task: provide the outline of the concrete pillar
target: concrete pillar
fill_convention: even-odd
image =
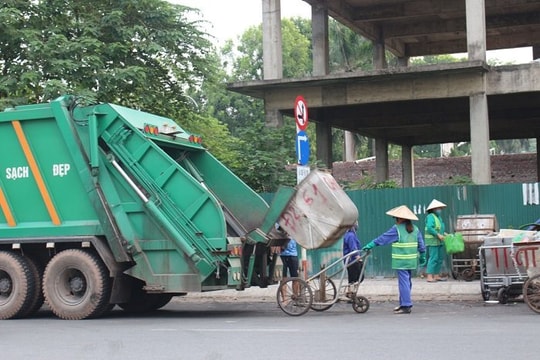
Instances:
[[[488,106],[486,92],[471,95],[469,98],[470,104],[470,123],[471,145],[471,158],[472,180],[475,184],[491,184],[491,169],[489,149],[489,129]],[[482,75],[483,80],[485,84],[485,75]]]
[[[413,150],[413,146],[409,145],[402,145],[402,157],[401,161],[402,169],[402,187],[405,188],[410,187],[414,187],[414,167]],[[398,67],[408,67],[409,63],[409,57],[398,57],[397,62]]]
[[[356,140],[353,132],[345,131],[344,134],[344,161],[349,162],[355,161],[356,159]]]
[[[537,137],[536,140],[536,157],[537,165],[536,163],[537,169],[536,167],[537,173],[537,181],[540,182],[540,155],[539,157],[540,151],[539,145],[540,143],[540,137]]]
[[[265,80],[274,79],[281,79],[283,75],[282,48],[281,19],[280,0],[262,0],[263,18],[262,16],[263,46],[263,77]]]
[[[388,141],[385,139],[375,139],[375,143],[376,169],[376,182],[378,183],[386,181],[389,179],[389,173],[388,150]]]
[[[375,139],[375,147],[376,169],[376,183],[387,181],[389,178],[388,147],[388,141],[385,139]],[[387,68],[387,63],[385,53],[385,48],[384,39],[381,32],[378,38],[374,43],[373,64],[375,69],[382,69]]]
[[[381,30],[378,37],[373,43],[373,65],[375,69],[383,69],[387,68],[387,64],[385,50],[385,46],[384,39],[382,35],[382,31]]]
[[[413,147],[408,145],[403,145],[402,148],[402,188],[410,187],[415,187],[414,178],[414,166]]]
[[[326,8],[319,5],[312,5],[312,34],[313,56],[313,76],[323,76],[329,74],[329,49],[328,26],[328,12]]]
[[[479,81],[481,81],[481,91],[469,97],[470,107],[471,158],[472,179],[475,184],[491,184],[491,168],[489,152],[489,129],[488,106],[486,91],[486,78],[485,74],[481,74]],[[468,59],[486,61],[486,32],[485,9],[485,0],[466,0],[466,15],[467,37]]]
[[[268,109],[265,103],[265,122],[266,126],[273,127],[280,127],[284,125],[283,117],[282,113],[278,110],[274,109]]]
[[[398,67],[408,67],[409,65],[409,59],[411,59],[407,56],[403,57],[398,57],[397,59],[397,63]]]
[[[331,169],[333,165],[332,156],[332,134],[331,127],[327,123],[323,122],[316,122],[316,140],[317,144],[316,153],[317,159],[326,165],[328,169]]]
[[[485,0],[466,0],[466,17],[467,37],[468,61],[479,60],[486,61],[486,32],[485,9]]]
[[[328,12],[326,8],[316,4],[312,6],[312,34],[313,56],[313,76],[323,76],[329,74],[329,50],[328,27]],[[326,123],[321,121],[316,123],[316,151],[317,159],[324,163],[328,169],[332,169],[332,134],[331,127]],[[320,114],[319,120],[324,120],[324,114]]]

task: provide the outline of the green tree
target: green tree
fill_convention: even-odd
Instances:
[[[340,72],[347,72],[361,70],[369,70],[373,69],[373,46],[372,42],[360,36],[349,28],[335,20],[331,19],[329,22],[329,47],[330,69],[331,73]]]
[[[44,102],[66,93],[87,97],[88,101],[110,102],[166,116],[174,119],[187,130],[202,135],[204,145],[223,161],[232,161],[240,156],[234,151],[236,144],[226,125],[202,111],[203,104],[189,95],[204,84],[219,82],[218,73],[220,62],[208,34],[201,30],[201,22],[188,20],[189,15],[197,10],[159,0],[98,0],[90,2],[79,0],[49,0],[37,1],[7,0],[0,8],[0,108],[19,104]]]
[[[0,43],[0,70],[3,76],[0,88],[0,97],[5,102],[15,103],[19,102],[32,103],[46,101],[65,93],[83,94],[93,100],[111,102],[167,115],[182,114],[189,101],[184,95],[189,87],[198,86],[210,74],[215,71],[212,62],[207,61],[207,54],[213,50],[207,35],[197,27],[197,23],[189,22],[185,16],[191,9],[159,0],[98,0],[90,2],[79,0],[45,0],[41,1],[9,1],[0,8],[0,17],[2,24],[2,39]]]
[[[268,128],[264,125],[264,104],[261,100],[226,90],[227,83],[262,79],[263,64],[262,53],[262,26],[251,26],[241,35],[238,42],[231,40],[227,41],[221,50],[221,66],[217,73],[219,81],[203,83],[200,89],[192,94],[193,98],[203,105],[203,110],[228,126],[232,135],[239,140],[232,149],[240,155],[238,161],[225,162],[233,171],[257,191],[275,191],[280,184],[294,185],[296,172],[290,165],[296,163],[294,118],[284,117],[284,127]],[[283,71],[285,77],[301,77],[309,75],[312,67],[310,39],[303,34],[310,21],[297,18],[282,20],[283,56]],[[308,129],[310,138],[314,139],[313,129]]]

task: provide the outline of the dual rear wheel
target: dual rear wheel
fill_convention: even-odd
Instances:
[[[110,308],[109,302],[111,286],[107,268],[97,256],[89,251],[77,249],[71,249],[60,252],[52,258],[46,267],[44,273],[38,262],[17,252],[7,251],[0,251],[0,319],[24,318],[32,315],[40,309],[45,300],[55,315],[63,319],[81,319],[99,316]]]
[[[38,267],[32,260],[18,253],[9,251],[0,251],[0,319],[20,318],[28,316],[39,309],[43,302],[40,288],[41,282]]]

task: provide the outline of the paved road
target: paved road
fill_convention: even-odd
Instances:
[[[46,310],[42,310],[35,319],[0,321],[0,345],[3,359],[146,359],[207,359],[211,360],[232,359],[410,359],[418,360],[495,359],[529,359],[538,357],[539,317],[523,303],[514,303],[507,305],[491,304],[487,305],[482,302],[417,302],[411,315],[394,315],[391,310],[394,304],[389,302],[372,302],[368,313],[356,314],[348,303],[340,303],[323,313],[311,311],[301,317],[291,317],[285,314],[272,302],[245,303],[205,302],[196,304],[175,301],[159,311],[143,316],[130,316],[116,309],[108,317],[96,320],[70,321],[59,320]]]

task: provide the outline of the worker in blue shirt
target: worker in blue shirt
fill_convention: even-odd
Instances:
[[[418,220],[415,214],[405,205],[401,205],[386,212],[386,214],[394,217],[396,224],[380,236],[370,242],[361,249],[368,252],[376,246],[380,246],[392,244],[392,268],[397,270],[399,293],[399,306],[394,309],[394,314],[410,314],[413,305],[411,297],[412,281],[412,270],[417,269],[419,259],[421,266],[425,266],[426,261],[424,241],[422,235],[417,226],[412,224],[412,220]]]
[[[348,280],[349,287],[348,288],[346,294],[349,298],[353,296],[350,285],[355,283],[359,281],[362,268],[361,256],[359,251],[361,246],[360,242],[357,236],[358,222],[356,222],[352,227],[348,229],[344,236],[343,241],[343,255],[345,256],[355,251],[358,251],[356,254],[344,259],[345,266],[347,266]]]
[[[288,276],[293,277],[298,277],[298,270],[299,266],[297,246],[295,239],[290,238],[288,242],[283,246],[280,255],[283,267],[282,280],[280,281],[285,282],[288,278]],[[292,294],[287,294],[284,286],[281,290],[282,301],[286,301],[287,297]],[[298,294],[299,290],[295,282],[293,285],[293,292]]]
[[[285,280],[288,276],[293,277],[298,277],[298,269],[299,265],[298,258],[297,245],[295,240],[291,238],[284,247],[283,245],[280,255],[283,265],[283,280]]]

